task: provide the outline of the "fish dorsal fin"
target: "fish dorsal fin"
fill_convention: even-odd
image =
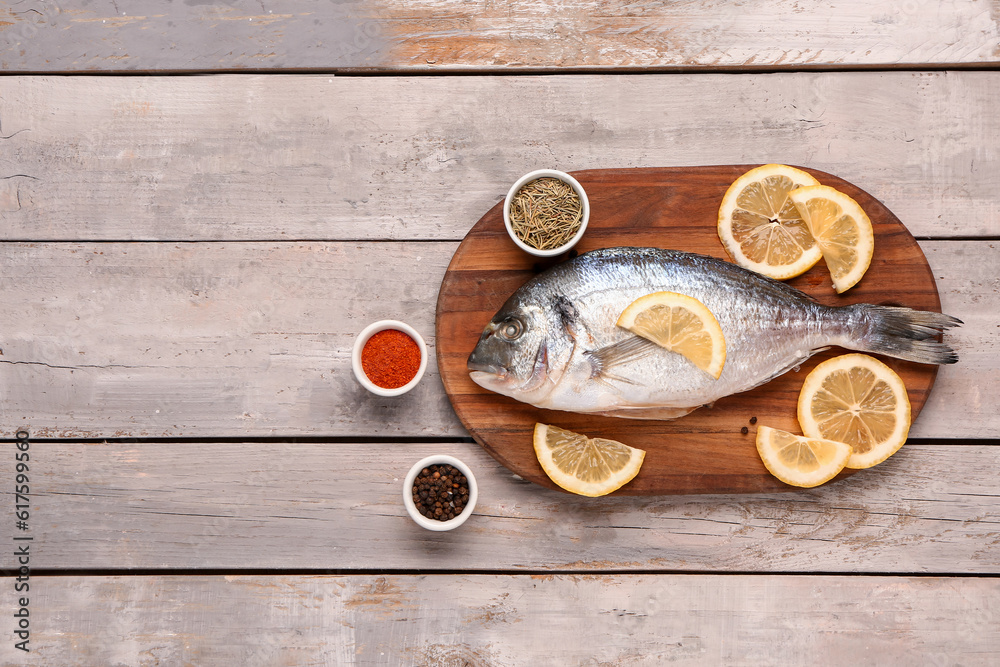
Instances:
[[[662,350],[660,346],[650,340],[637,336],[632,336],[616,343],[599,348],[585,353],[589,358],[593,368],[592,377],[605,377],[609,375],[608,371],[616,366],[639,360]]]

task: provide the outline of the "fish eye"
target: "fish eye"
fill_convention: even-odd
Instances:
[[[523,325],[518,319],[511,319],[504,322],[498,329],[501,336],[505,339],[511,341],[516,340],[523,332]]]

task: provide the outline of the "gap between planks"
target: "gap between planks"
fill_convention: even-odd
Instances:
[[[458,575],[472,577],[502,576],[519,577],[581,576],[594,577],[645,576],[661,576],[682,577],[686,576],[753,577],[784,576],[866,578],[882,578],[889,577],[912,578],[999,579],[1000,572],[904,572],[839,572],[835,571],[779,570],[756,571],[752,570],[720,570],[710,572],[680,569],[614,570],[561,568],[553,569],[481,569],[457,567],[444,571],[413,569],[339,568],[245,568],[232,567],[195,569],[173,568],[102,569],[70,568],[65,569],[37,568],[31,570],[32,576],[55,578],[82,577],[211,577],[232,575],[262,577],[360,577],[395,576],[446,577]]]
[[[83,78],[119,77],[125,78],[172,77],[200,77],[217,75],[277,77],[288,76],[323,76],[343,78],[429,78],[442,77],[591,76],[612,77],[621,76],[715,74],[757,76],[762,75],[800,73],[828,74],[929,72],[1000,71],[1000,62],[968,63],[925,63],[912,62],[895,64],[887,63],[865,65],[821,64],[812,65],[804,64],[787,67],[762,65],[720,66],[580,67],[529,67],[514,69],[479,68],[458,66],[438,69],[415,69],[408,70],[353,67],[349,68],[295,67],[280,69],[248,68],[227,68],[187,70],[180,69],[160,70],[108,70],[104,71],[82,70],[64,70],[50,71],[39,69],[9,70],[0,72],[0,76],[59,76]]]

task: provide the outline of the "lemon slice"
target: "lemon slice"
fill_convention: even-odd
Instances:
[[[910,405],[905,387],[899,376],[887,366],[873,357],[861,354],[847,354],[822,362],[806,378],[798,400],[798,419],[804,434],[809,437],[835,440],[850,445],[854,452],[845,466],[858,469],[871,467],[887,459],[905,443],[911,420]]]
[[[829,440],[805,437],[764,426],[758,426],[756,444],[763,463],[770,473],[786,484],[808,488],[815,487],[828,481],[837,475],[845,466],[852,454],[852,448],[845,443]]]
[[[786,165],[768,164],[751,170],[739,177],[727,190],[720,206],[718,220],[718,233],[727,252],[738,265],[772,278],[782,280],[792,278],[805,272],[819,261],[821,254],[798,210],[788,198],[790,192],[801,187],[819,185],[818,181],[808,173]]]
[[[617,325],[637,335],[650,340],[667,349],[683,355],[701,369],[718,379],[721,374],[726,358],[726,345],[724,336],[718,321],[709,309],[697,299],[683,294],[663,291],[649,294],[634,301],[620,315]]]
[[[833,284],[837,293],[841,293],[857,284],[870,266],[874,247],[874,236],[871,221],[857,202],[845,194],[829,186],[811,186],[798,189],[790,193],[789,197],[807,224],[810,232],[819,247],[833,279]]]
[[[550,479],[563,489],[580,495],[595,497],[608,494],[618,489],[633,479],[638,472],[645,456],[645,451],[633,448],[616,441],[599,438],[591,438],[565,429],[536,422],[534,433],[534,448],[540,464]]]

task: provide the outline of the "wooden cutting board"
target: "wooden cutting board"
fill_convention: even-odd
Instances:
[[[818,362],[846,351],[837,347],[810,359],[800,368],[753,390],[721,399],[680,419],[668,421],[629,420],[539,409],[486,390],[471,381],[465,364],[487,322],[511,294],[532,275],[567,257],[541,261],[519,250],[505,232],[500,201],[477,222],[457,249],[443,280],[437,304],[436,329],[437,359],[444,387],[459,418],[480,445],[515,474],[547,487],[556,488],[538,464],[531,441],[535,422],[549,423],[588,435],[614,439],[648,451],[640,473],[616,495],[767,492],[794,489],[773,478],[762,465],[755,447],[756,423],[800,433],[796,415],[797,398],[805,376]],[[627,245],[677,249],[729,259],[716,233],[718,207],[729,184],[754,165],[726,166],[592,170],[573,172],[587,192],[591,206],[590,226],[575,251]],[[854,198],[871,217],[876,237],[873,262],[861,282],[842,296],[835,293],[824,262],[788,283],[828,305],[863,302],[902,305],[924,310],[941,311],[933,275],[919,246],[900,221],[881,203],[858,187],[827,173],[806,169],[824,184],[833,186]],[[924,404],[937,374],[937,367],[885,359],[907,385],[914,419]],[[877,467],[860,474],[878,475]]]

